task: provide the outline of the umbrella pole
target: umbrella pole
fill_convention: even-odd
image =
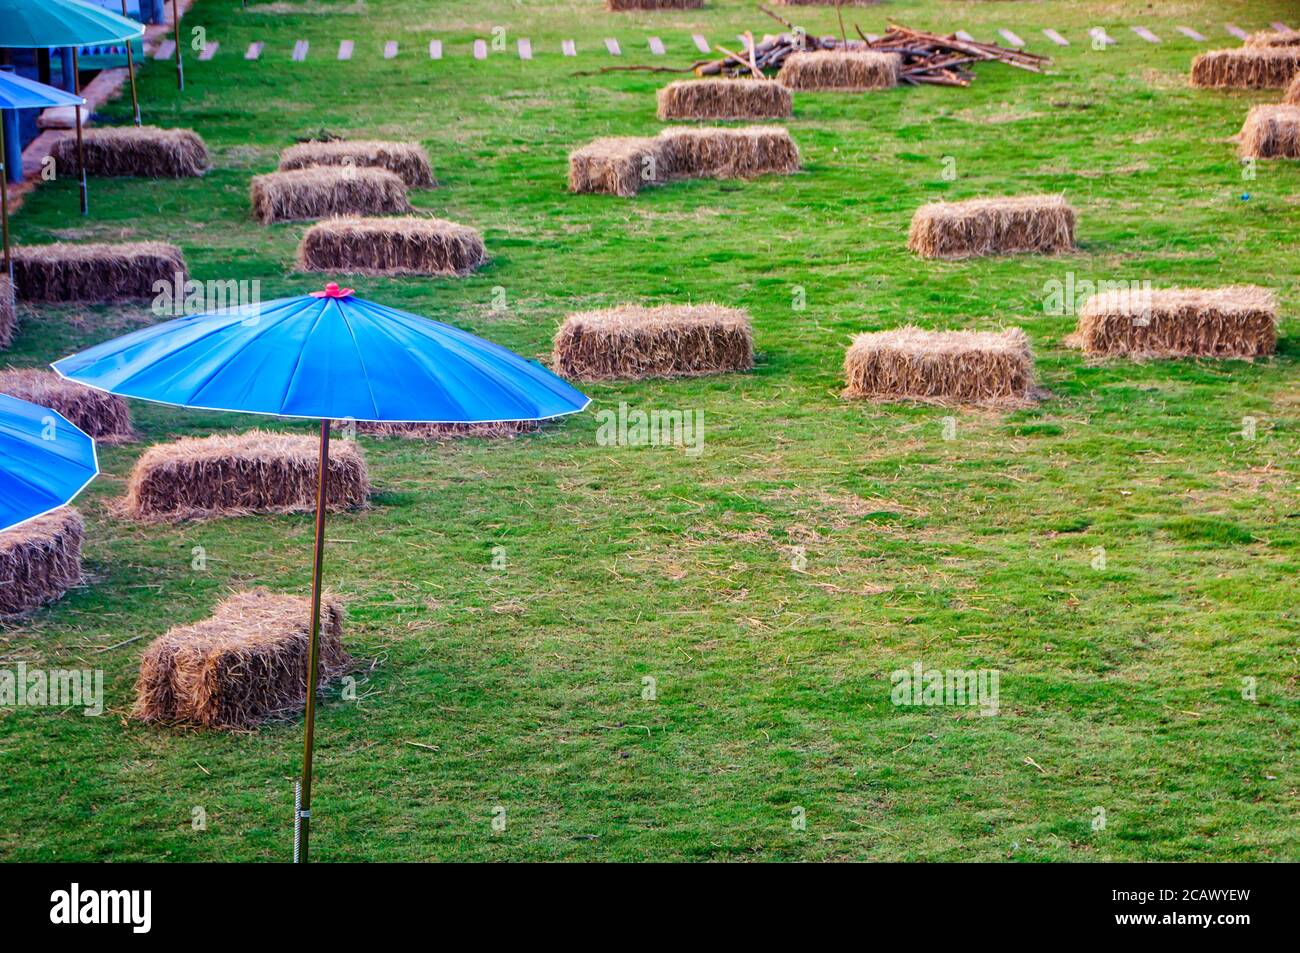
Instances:
[[[80,173],[80,192],[81,214],[88,214],[87,179],[84,154],[81,105],[76,105],[75,110],[75,116],[78,162]],[[73,46],[72,51],[73,74],[74,80],[74,92],[80,96],[79,60],[77,47]]]
[[[315,529],[315,550],[311,594],[310,633],[306,698],[303,767],[301,782],[301,801],[297,808],[294,862],[308,862],[315,712],[319,645],[323,558],[324,554],[330,430],[329,419],[321,420],[319,463]]]
[[[172,0],[172,12],[174,24],[174,36],[178,89],[183,91],[184,87],[183,69],[180,36],[180,18],[177,8],[177,0]]]
[[[128,38],[126,44],[126,51],[128,72],[133,109],[134,123],[137,127],[141,125],[141,117],[137,94],[135,73],[133,59],[132,39]],[[128,16],[126,0],[122,0],[121,6],[123,18]]]
[[[0,130],[0,222],[2,222],[3,240],[3,262],[4,270],[12,283],[13,271],[10,247],[10,238],[8,206],[8,158],[4,139],[3,130]]]

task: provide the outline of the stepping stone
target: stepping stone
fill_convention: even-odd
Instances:
[[[1239,39],[1244,40],[1248,38],[1249,34],[1244,30],[1232,23],[1228,23],[1225,27],[1228,33]]]
[[[662,41],[658,36],[653,36],[648,38],[648,44],[652,55],[660,56],[665,55],[666,51]]]
[[[960,40],[967,42],[975,42],[974,36],[963,30],[957,30],[954,35]]]
[[[1279,21],[1274,21],[1270,24],[1274,30],[1285,33],[1290,32],[1290,28],[1286,24]]]
[[[306,60],[309,50],[309,41],[300,39],[295,42],[291,56],[292,61],[297,62],[301,62]]]
[[[1042,31],[1046,37],[1058,46],[1066,46],[1070,45],[1068,40],[1055,30],[1049,28]]]
[[[521,60],[532,60],[533,56],[530,38],[520,38],[517,42],[518,55]]]
[[[221,43],[214,41],[205,44],[198,57],[199,61],[210,61],[219,49]]]
[[[1099,39],[1104,45],[1115,45],[1116,41],[1108,35],[1103,27],[1094,27],[1089,29],[1089,36],[1095,39]]]
[[[1012,31],[1007,29],[999,29],[998,32],[1012,47],[1022,48],[1026,45],[1024,40]]]
[[[479,60],[486,60],[487,56],[487,44],[483,39],[474,40],[472,54],[474,59]]]
[[[621,50],[616,39],[610,38],[606,38],[604,42],[607,50],[610,55],[615,56],[621,55]]]
[[[577,56],[575,41],[571,39],[562,40],[562,52],[564,56],[569,57]]]
[[[346,61],[351,59],[354,49],[354,41],[350,40],[345,40],[340,42],[337,59],[341,61]]]
[[[442,41],[435,39],[429,42],[429,57],[433,60],[441,60],[443,52]]]
[[[383,59],[390,59],[395,58],[398,54],[398,45],[397,41],[387,41],[383,49]]]
[[[1185,26],[1181,26],[1176,29],[1194,41],[1198,42],[1202,42],[1206,41],[1206,37],[1194,29]]]
[[[877,35],[869,33],[865,34],[865,35],[868,42],[873,43],[880,38]]]
[[[259,59],[264,46],[263,42],[258,41],[250,43],[244,56],[245,59],[250,61]]]
[[[154,60],[165,60],[171,58],[175,52],[176,48],[176,44],[173,40],[169,39],[161,43],[154,55]]]
[[[692,39],[698,51],[702,53],[709,53],[711,49],[706,38],[700,34],[692,34]]]
[[[1141,38],[1151,43],[1161,43],[1160,38],[1144,26],[1133,26],[1129,28]]]

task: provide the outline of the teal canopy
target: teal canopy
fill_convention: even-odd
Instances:
[[[141,36],[146,28],[141,24],[79,0],[0,0],[0,48],[36,48],[73,47],[120,42]]]

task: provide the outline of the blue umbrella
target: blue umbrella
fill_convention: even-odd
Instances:
[[[84,167],[80,113],[80,108],[86,101],[80,96],[8,72],[0,71],[0,109],[25,109],[72,105],[77,107],[78,160],[82,170],[81,188],[84,212],[86,181]],[[9,162],[5,149],[4,135],[0,133],[0,219],[3,229],[4,270],[12,279],[12,265],[10,247],[7,192],[8,188],[7,167]]]
[[[99,471],[94,440],[51,409],[0,393],[0,531],[12,528],[68,504],[96,477]]]
[[[330,421],[340,419],[383,422],[476,423],[544,420],[582,411],[590,400],[546,369],[492,343],[459,329],[354,297],[352,291],[330,283],[323,292],[174,320],[145,328],[55,362],[52,366],[64,377],[110,393],[177,406],[320,420],[320,439],[303,769],[300,803],[296,811],[295,859],[308,857],[315,700],[328,467]]]

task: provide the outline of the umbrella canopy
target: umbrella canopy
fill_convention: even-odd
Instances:
[[[99,473],[94,440],[51,409],[0,393],[0,530],[9,529],[70,503]]]
[[[309,629],[311,637],[306,675],[303,770],[295,816],[294,861],[307,860],[310,830],[313,748],[331,420],[424,423],[469,423],[542,420],[582,411],[590,400],[546,369],[492,343],[456,328],[360,299],[332,282],[323,292],[247,307],[182,318],[135,332],[56,362],[53,367],[64,377],[110,393],[172,405],[321,420]]]
[[[115,394],[172,405],[286,417],[367,421],[465,423],[540,420],[582,411],[589,399],[546,369],[488,341],[459,329],[352,296],[351,292],[333,285],[318,294],[270,301],[260,305],[186,317],[145,328],[56,362],[52,367],[67,378]]]
[[[21,76],[15,73],[0,71],[0,109],[40,109],[52,107],[85,105],[85,98]]]
[[[74,47],[119,42],[143,35],[145,27],[141,24],[79,0],[0,0],[0,47],[27,48]]]

